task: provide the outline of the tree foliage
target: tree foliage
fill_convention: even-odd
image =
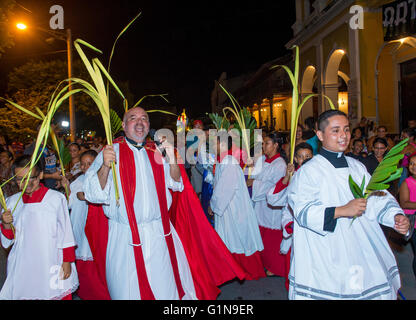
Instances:
[[[49,61],[30,61],[23,65],[14,69],[8,76],[8,85],[6,98],[37,114],[35,107],[37,107],[45,113],[52,95],[58,84],[63,80],[68,78],[67,63],[65,60],[53,60]],[[24,140],[28,135],[33,136],[36,134],[39,121],[24,113],[2,103],[0,106],[0,110],[2,116],[0,120],[0,132],[14,139]],[[98,123],[100,119],[98,109],[92,99],[85,94],[80,93],[73,96],[74,104],[77,115],[77,131],[80,131],[81,126],[91,126],[91,123]],[[73,61],[73,76],[81,78],[89,81],[90,78],[80,60]],[[123,101],[110,91],[110,103],[112,107],[120,113],[123,111]],[[130,91],[128,82],[120,81],[120,87],[132,103],[134,98]],[[56,116],[57,119],[65,114],[68,119],[69,106],[67,100],[62,106]],[[90,121],[80,121],[79,116],[88,118]],[[95,130],[95,127],[89,128]]]
[[[14,44],[14,37],[12,31],[14,27],[11,20],[12,20],[13,14],[16,4],[14,0],[0,0],[0,58],[4,53],[6,49],[12,47]]]

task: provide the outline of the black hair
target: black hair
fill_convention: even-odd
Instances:
[[[78,149],[79,151],[81,149],[79,144],[75,142],[73,142],[69,144],[68,147],[68,148],[73,145],[75,145]]]
[[[360,138],[356,138],[358,139],[354,139],[353,142],[353,146],[357,143],[355,142],[360,142],[364,144],[363,140]]]
[[[361,136],[364,136],[364,133],[361,127],[357,127],[352,130],[352,135],[355,135],[355,133],[358,129],[361,133]]]
[[[416,138],[416,129],[414,128],[407,128],[403,130],[402,129],[402,133],[406,133],[409,137],[409,138],[414,137],[412,138]]]
[[[408,168],[410,164],[410,160],[415,157],[416,157],[416,152],[414,153],[413,153],[409,156],[408,161],[408,163],[407,168]]]
[[[294,155],[297,155],[298,151],[302,149],[306,149],[310,150],[313,155],[313,149],[311,145],[305,142],[303,142],[296,145],[294,153]]]
[[[307,117],[304,121],[304,124],[311,130],[315,129],[315,123],[316,121],[314,117],[310,116],[311,117]]]
[[[16,174],[16,168],[22,168],[27,167],[29,168],[32,157],[32,155],[24,155],[19,157],[13,162],[12,169],[13,174]],[[38,174],[44,171],[43,162],[41,161],[37,161],[35,164],[34,168],[36,169]]]
[[[331,110],[333,109],[325,111],[319,115],[318,120],[318,129],[323,132],[325,130],[329,123],[328,119],[334,116],[343,116],[347,118],[348,119],[347,115],[343,112],[339,110]]]
[[[10,157],[13,161],[14,157],[13,154],[8,150],[4,150],[4,149],[0,151],[0,153],[1,153],[5,152],[10,160]]]
[[[270,138],[273,142],[278,144],[278,152],[280,152],[284,143],[285,143],[285,137],[282,133],[278,132],[275,132],[268,134],[266,137]]]
[[[84,152],[80,155],[80,161],[82,158],[83,157],[88,155],[91,156],[95,159],[96,158],[98,154],[95,150],[91,149],[88,150]]]
[[[383,138],[378,137],[376,138],[375,138],[372,145],[374,146],[372,147],[374,147],[376,143],[382,143],[385,147],[389,147],[388,146],[387,140]]]
[[[89,147],[88,143],[85,142],[81,144],[80,147],[82,147],[86,149],[87,150],[91,149],[90,148],[90,145]]]

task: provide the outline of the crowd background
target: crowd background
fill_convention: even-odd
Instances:
[[[403,168],[402,178],[393,182],[389,190],[397,199],[407,214],[413,214],[416,210],[416,120],[408,120],[408,126],[399,134],[390,134],[384,125],[377,126],[372,122],[363,117],[357,127],[351,128],[351,139],[349,147],[345,154],[358,160],[364,164],[371,175],[379,163],[392,147],[405,138],[409,138],[409,144],[403,151],[404,157],[400,164]],[[209,214],[209,204],[213,189],[213,180],[216,156],[209,143],[209,130],[214,128],[212,124],[197,120],[193,122],[193,128],[203,130],[206,135],[206,146],[196,143],[197,137],[187,136],[185,145],[186,151],[193,147],[194,162],[190,163],[185,159],[185,167],[192,185],[211,224],[215,225],[214,216]],[[86,150],[93,150],[99,153],[106,144],[106,140],[98,136],[85,138],[78,138],[72,143],[67,137],[63,135],[59,137],[64,140],[71,159],[65,167],[66,177],[62,177],[57,156],[52,145],[46,145],[41,158],[45,170],[43,184],[47,187],[65,193],[64,184],[69,184],[78,178],[82,173],[80,166],[80,157]],[[0,136],[0,183],[2,184],[12,178],[12,167],[13,161],[22,155],[32,155],[35,144],[35,140],[15,141],[10,141],[7,136]],[[295,146],[308,143],[313,151],[313,155],[317,154],[321,146],[316,134],[316,119],[310,117],[297,127]],[[265,138],[275,133],[282,139],[279,143],[279,155],[288,163],[290,149],[289,132],[277,132],[262,126],[262,141],[258,140],[256,144],[262,144]],[[4,195],[8,197],[20,191],[16,183],[13,179],[2,187]],[[262,154],[254,154],[254,146],[251,151],[251,155],[255,160],[246,167],[242,165],[242,170],[252,168]],[[239,148],[238,158],[243,162],[248,156]],[[416,238],[414,235],[410,241],[416,257]],[[251,197],[252,190],[245,170],[248,190]],[[416,278],[416,260],[413,260],[413,270]],[[394,231],[383,228],[386,235]],[[415,182],[414,187],[410,183],[412,178]]]

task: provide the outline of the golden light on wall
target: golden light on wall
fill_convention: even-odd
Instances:
[[[338,106],[339,110],[347,114],[348,114],[348,92],[339,92],[338,95]]]

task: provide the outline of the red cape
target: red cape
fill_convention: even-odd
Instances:
[[[197,296],[201,300],[211,300],[216,298],[220,292],[218,286],[237,277],[241,280],[246,277],[245,272],[236,261],[207,219],[197,196],[190,183],[183,165],[179,165],[184,186],[183,192],[171,192],[172,196],[172,204],[169,211],[171,221],[176,230],[184,248],[191,271]],[[88,214],[85,232],[89,242],[94,259],[96,263],[101,281],[106,287],[105,274],[106,254],[108,235],[108,222],[101,205],[91,205]]]
[[[246,274],[227,248],[222,240],[210,224],[206,217],[199,200],[188,178],[183,165],[179,165],[184,186],[183,192],[171,192],[172,196],[172,204],[169,211],[172,223],[179,236],[184,247],[188,262],[190,266],[198,299],[203,300],[212,300],[216,298],[220,292],[218,286],[237,277],[241,280],[246,278]]]

